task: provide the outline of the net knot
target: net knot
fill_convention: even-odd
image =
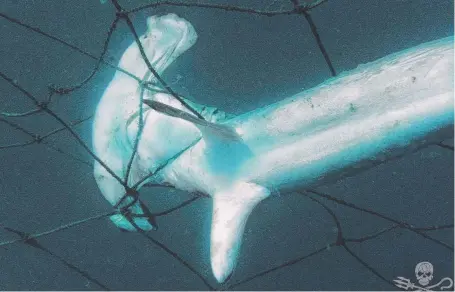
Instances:
[[[34,138],[35,143],[39,144],[43,141],[43,137],[38,134],[35,134],[33,138]]]
[[[37,103],[37,107],[42,110],[47,109],[49,104],[49,101],[41,101]]]
[[[121,9],[122,10],[118,10],[116,13],[116,17],[120,19],[125,18],[126,18],[127,14],[127,12],[125,10]]]
[[[50,84],[48,87],[50,94],[54,94],[63,95],[69,94],[73,89],[71,88],[63,88],[55,86],[54,84]]]
[[[304,14],[308,13],[309,7],[309,5],[305,3],[303,4],[299,4],[294,6],[294,11],[299,14]]]
[[[137,190],[138,189],[132,188],[126,188],[125,192],[126,196],[129,196],[134,198],[138,197],[139,193]]]
[[[139,198],[139,193],[136,189],[128,187],[125,187],[125,193],[123,197],[115,204],[114,208],[119,208],[120,210],[120,212],[127,209],[136,203]],[[133,199],[124,206],[120,207],[122,204],[127,198],[131,198]]]

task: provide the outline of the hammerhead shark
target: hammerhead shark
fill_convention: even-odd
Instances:
[[[423,44],[382,58],[330,79],[316,87],[296,94],[279,102],[236,116],[229,115],[215,108],[201,105],[182,98],[183,103],[173,95],[162,89],[155,75],[151,74],[137,44],[133,42],[122,56],[118,66],[140,78],[141,82],[120,71],[116,72],[98,104],[93,125],[93,151],[105,164],[95,163],[94,176],[103,195],[114,206],[130,204],[130,213],[137,216],[112,215],[111,220],[120,228],[133,231],[139,228],[146,231],[155,229],[155,223],[146,216],[147,210],[140,201],[124,200],[125,188],[114,176],[127,177],[128,185],[151,183],[169,185],[181,190],[206,194],[213,198],[210,250],[212,272],[218,282],[225,282],[233,272],[239,255],[244,227],[249,216],[257,204],[272,194],[272,189],[292,191],[331,183],[405,154],[453,137],[454,109],[454,49],[453,36]],[[197,36],[193,25],[174,14],[148,17],[146,31],[140,38],[143,50],[156,72],[160,74],[180,55],[195,44]],[[144,84],[151,85],[144,90]]]

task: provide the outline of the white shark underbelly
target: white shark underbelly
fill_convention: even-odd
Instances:
[[[355,171],[360,168],[371,166],[423,145],[439,142],[453,135],[452,129],[454,114],[454,83],[453,38],[450,37],[421,45],[365,65],[330,80],[317,87],[261,109],[237,117],[225,123],[236,129],[253,155],[238,168],[238,172],[230,174],[246,181],[251,181],[264,186],[283,187],[311,184],[315,182],[326,183],[323,179],[333,172],[341,175],[344,169]],[[210,185],[214,183],[201,181],[215,179],[209,174],[204,175],[207,166],[205,154],[207,148],[202,141],[169,166],[177,177],[178,169],[192,169],[194,177],[188,178],[194,182],[200,180],[202,185]],[[184,171],[184,177],[191,175],[191,171]],[[178,180],[171,183],[179,185]],[[228,160],[235,160],[233,156]]]
[[[257,145],[253,138],[252,144],[259,148],[255,156],[242,169],[242,176],[261,185],[275,184],[277,188],[326,183],[331,180],[371,166],[428,144],[436,143],[453,136],[454,102],[454,85],[453,38],[446,38],[388,57],[361,67],[343,76],[329,81],[310,91],[299,94],[258,114],[264,120],[260,122],[251,115],[240,127],[242,133],[258,132],[261,126],[265,133],[275,132],[273,147]],[[265,134],[259,144],[268,142]]]
[[[246,219],[258,202],[269,195],[272,188],[289,190],[332,182],[426,145],[439,142],[453,136],[454,102],[454,82],[453,37],[424,44],[358,67],[354,70],[332,79],[315,88],[298,94],[282,101],[237,117],[223,124],[235,129],[251,153],[245,157],[243,149],[237,153],[238,143],[220,142],[214,147],[209,135],[204,135],[202,140],[184,153],[165,169],[160,175],[164,180],[180,189],[205,192],[214,197],[214,205],[211,244],[212,269],[218,280],[223,281],[230,275],[235,264]]]
[[[192,104],[207,121],[199,120],[173,96],[156,87],[156,79],[150,73],[135,42],[122,55],[119,66],[152,85],[148,92],[135,80],[121,72],[117,73],[105,91],[98,105],[93,125],[93,151],[105,165],[95,162],[94,175],[101,192],[112,205],[124,207],[131,203],[127,217],[118,213],[110,218],[120,228],[128,230],[152,230],[155,226],[141,202],[124,197],[126,190],[133,194],[147,179],[170,184],[178,189],[206,193],[213,197],[213,207],[210,248],[212,271],[219,282],[225,281],[232,274],[240,249],[240,243],[247,218],[257,204],[271,193],[271,189],[291,189],[330,182],[427,144],[435,143],[452,136],[454,93],[453,68],[453,38],[445,38],[409,49],[368,64],[329,80],[319,86],[274,104],[239,116],[222,123],[223,118],[204,106]],[[140,40],[152,66],[161,74],[169,64],[196,42],[197,34],[190,23],[174,14],[149,17],[146,31]],[[185,151],[152,177],[148,174],[185,149]],[[139,119],[142,115],[144,124],[142,136],[137,140],[140,127]]]

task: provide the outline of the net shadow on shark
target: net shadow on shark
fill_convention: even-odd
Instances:
[[[237,262],[246,221],[256,205],[271,194],[271,190],[290,191],[331,183],[402,155],[453,137],[454,103],[454,83],[453,36],[431,42],[390,55],[330,79],[315,88],[301,92],[282,101],[233,117],[219,110],[185,100],[203,119],[198,117],[172,95],[159,88],[156,78],[150,73],[135,42],[128,47],[119,63],[119,67],[142,78],[143,82],[156,86],[157,90],[144,90],[142,85],[124,73],[117,71],[98,104],[93,125],[93,148],[96,155],[119,177],[127,177],[128,185],[136,185],[135,191],[147,183],[169,185],[181,190],[206,194],[213,198],[210,251],[212,273],[218,282],[224,282],[231,276]],[[198,35],[190,23],[174,14],[152,16],[147,21],[147,30],[139,39],[153,67],[159,75],[179,56],[194,45]],[[147,217],[147,207],[139,201],[129,197],[125,200],[125,187],[101,164],[95,162],[94,175],[102,195],[114,206],[127,207],[131,216],[117,214],[110,218],[122,230],[134,231],[138,228],[146,231],[156,229],[155,223]]]

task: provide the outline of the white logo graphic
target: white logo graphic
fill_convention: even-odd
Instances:
[[[416,265],[415,270],[415,275],[418,282],[421,286],[416,285],[409,279],[399,276],[394,281],[396,286],[405,290],[429,291],[433,291],[431,290],[437,287],[440,291],[449,289],[453,287],[453,280],[447,276],[434,285],[428,286],[434,277],[434,270],[433,265],[429,262],[421,262]],[[443,285],[443,283],[447,283]]]

